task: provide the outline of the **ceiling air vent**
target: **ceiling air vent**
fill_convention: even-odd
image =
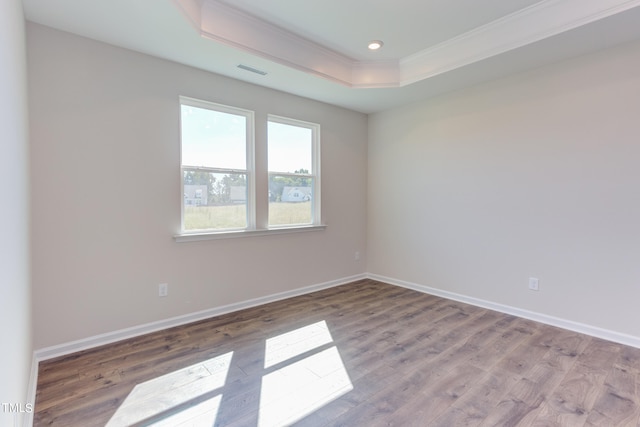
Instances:
[[[238,64],[237,67],[244,70],[261,75],[263,76],[267,74],[267,72],[242,64]]]

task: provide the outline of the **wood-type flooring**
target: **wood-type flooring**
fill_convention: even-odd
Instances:
[[[638,426],[640,422],[640,350],[589,336],[367,279],[157,332],[46,361],[40,362],[34,418],[34,426],[280,426],[284,425],[313,426]]]

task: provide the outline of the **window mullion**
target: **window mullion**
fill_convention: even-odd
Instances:
[[[252,230],[256,230],[256,196],[257,192],[256,187],[256,164],[255,143],[256,139],[255,130],[255,113],[251,111],[250,120],[247,120],[247,148],[246,152],[247,160],[247,167],[248,171],[247,176],[247,229]]]
[[[254,138],[254,145],[255,149],[254,154],[254,176],[256,192],[254,196],[255,216],[255,228],[259,230],[263,230],[268,228],[268,193],[269,189],[268,185],[267,152],[267,115],[262,113],[257,113]]]

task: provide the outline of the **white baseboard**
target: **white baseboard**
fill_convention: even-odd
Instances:
[[[554,326],[629,346],[640,348],[640,337],[630,335],[560,318],[544,314],[521,309],[480,299],[438,289],[418,284],[374,274],[367,274],[367,278],[414,290],[448,299],[453,300],[523,318]]]
[[[37,370],[38,362],[126,339],[161,330],[256,306],[329,288],[367,278],[465,303],[532,320],[626,345],[640,348],[640,337],[633,336],[593,326],[497,303],[450,292],[414,283],[375,274],[366,273],[343,278],[290,291],[275,294],[162,320],[124,329],[41,349],[35,350],[29,389],[35,399],[35,389],[37,381]]]
[[[37,362],[61,356],[126,339],[169,328],[186,324],[224,314],[269,303],[337,286],[366,278],[367,274],[360,274],[323,283],[240,302],[158,321],[98,335],[62,344],[35,350],[34,355],[37,379]]]

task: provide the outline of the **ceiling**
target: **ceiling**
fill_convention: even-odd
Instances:
[[[368,0],[113,0],[103,1],[73,0],[23,0],[26,20],[249,82],[367,113],[382,111],[425,98],[633,40],[640,40],[640,0]],[[367,42],[375,39],[384,41],[383,49],[373,52],[366,49]],[[237,67],[241,64],[267,73],[263,76]]]

